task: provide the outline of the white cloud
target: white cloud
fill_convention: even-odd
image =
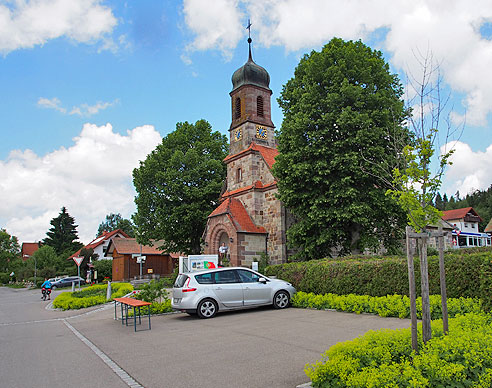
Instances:
[[[44,238],[50,226],[49,221],[58,214],[62,206],[66,206],[68,211],[77,221],[80,241],[87,243],[94,238],[98,226],[110,212],[119,213],[128,218],[135,210],[133,199],[135,194],[132,182],[132,170],[161,142],[161,135],[150,125],[135,128],[123,135],[113,132],[112,125],[97,126],[93,124],[85,124],[79,136],[74,138],[74,144],[68,148],[63,147],[40,157],[30,150],[13,150],[5,161],[0,161],[0,224],[22,241],[37,241]]]
[[[183,9],[185,18],[185,22],[195,36],[194,40],[186,48],[187,52],[192,52],[198,50],[217,49],[222,52],[226,59],[230,59],[234,48],[238,43],[242,35],[243,28],[241,23],[242,13],[238,7],[240,1],[236,0],[216,0],[212,1],[194,0],[184,0],[184,5]],[[186,64],[192,63],[187,54],[183,54],[182,59]]]
[[[492,183],[492,170],[490,167],[492,164],[492,144],[483,152],[474,152],[468,144],[460,142],[445,144],[441,149],[441,153],[446,149],[451,149],[454,147],[455,151],[450,160],[453,164],[447,167],[443,184],[443,191],[453,196],[458,190],[461,197],[476,190],[485,190],[489,188]]]
[[[0,52],[5,55],[14,50],[25,48],[31,48],[37,45],[42,45],[52,39],[66,37],[76,42],[91,43],[103,39],[105,35],[110,33],[118,23],[110,8],[101,4],[101,0],[18,0],[0,3]]]
[[[391,62],[397,69],[418,75],[421,69],[413,53],[431,51],[435,59],[441,62],[441,68],[444,80],[454,91],[465,94],[462,103],[467,112],[467,124],[485,125],[488,113],[492,112],[492,78],[489,71],[492,66],[492,41],[480,37],[480,25],[492,19],[492,2],[488,0],[469,1],[465,0],[438,0],[434,1],[418,0],[411,2],[404,0],[343,1],[329,0],[265,0],[261,2],[253,0],[220,0],[212,2],[205,2],[198,0],[185,0],[184,13],[186,25],[194,35],[194,39],[187,49],[192,51],[216,49],[229,55],[242,37],[246,36],[245,24],[247,15],[251,17],[253,25],[253,37],[256,43],[268,47],[273,45],[284,46],[287,51],[308,50],[321,46],[335,36],[345,39],[367,39],[371,33],[383,28],[388,31],[381,43],[385,52],[392,55]]]
[[[57,98],[55,97],[51,99],[40,97],[38,100],[37,105],[43,107],[43,108],[54,109],[62,113],[66,113],[66,109],[61,106],[61,101]]]
[[[77,115],[87,117],[97,114],[101,111],[113,106],[119,103],[119,99],[115,99],[114,101],[110,102],[98,102],[93,105],[91,105],[84,103],[78,106],[73,106],[68,115]],[[64,114],[67,114],[67,109],[63,107],[61,101],[56,97],[51,99],[40,97],[38,100],[37,105],[41,107],[50,109],[54,109]]]
[[[98,102],[94,105],[89,105],[84,103],[77,107],[75,106],[73,107],[69,114],[74,116],[74,114],[87,117],[98,113],[99,111],[104,110],[115,105],[115,104],[120,103],[119,102],[118,98],[112,102]]]

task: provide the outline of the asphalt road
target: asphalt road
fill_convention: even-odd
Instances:
[[[147,388],[180,387],[218,388],[223,387],[248,388],[265,387],[278,388],[293,387],[309,381],[303,370],[306,363],[320,359],[320,355],[332,345],[358,336],[370,330],[410,327],[409,320],[334,312],[297,309],[275,310],[267,308],[220,314],[209,320],[202,320],[182,313],[152,317],[152,330],[142,330],[135,333],[132,326],[126,327],[115,321],[113,308],[96,308],[67,312],[46,309],[48,302],[41,302],[39,290],[17,290],[0,287],[0,387],[63,387],[70,386],[115,387],[142,386]],[[143,320],[141,329],[145,329],[147,322]]]

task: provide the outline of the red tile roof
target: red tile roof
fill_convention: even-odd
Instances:
[[[211,217],[222,215],[227,215],[233,224],[237,232],[254,233],[266,233],[265,228],[256,226],[247,212],[242,203],[238,200],[230,198],[228,198],[208,216]]]
[[[443,211],[443,214],[442,219],[447,220],[445,221],[451,220],[462,219],[469,213],[471,213],[481,219],[480,217],[472,207],[465,207],[467,208],[456,209],[445,211]]]
[[[123,230],[119,229],[109,232],[105,231],[99,236],[88,244],[76,252],[67,259],[72,259],[75,257],[79,256],[81,250],[85,248],[86,249],[93,249],[102,244],[106,241],[112,238],[119,233],[120,234],[127,238],[129,237]]]
[[[485,233],[492,233],[492,217],[491,219],[487,225],[484,230]]]
[[[268,165],[270,170],[275,162],[275,158],[278,154],[278,149],[259,145],[255,143],[251,143],[249,147],[242,151],[236,154],[228,155],[224,160],[224,162],[228,162],[229,160],[234,159],[242,155],[255,151],[260,153],[265,161]]]
[[[36,251],[40,248],[41,244],[42,243],[35,242],[33,243],[23,243],[21,249],[22,258],[25,260],[32,256],[35,251]]]
[[[110,245],[120,254],[137,254],[141,253],[144,255],[156,255],[167,254],[164,250],[158,248],[163,242],[164,240],[154,241],[152,246],[146,245],[141,245],[137,243],[135,238],[122,238],[116,237],[111,240]],[[108,252],[110,251],[110,247],[108,245]]]
[[[247,186],[231,191],[227,191],[222,194],[222,199],[229,197],[237,195],[250,190],[254,188],[255,189],[257,189],[265,191],[275,187],[277,182],[275,181],[272,182],[266,185],[263,185],[261,181],[257,180],[254,185],[251,185]]]

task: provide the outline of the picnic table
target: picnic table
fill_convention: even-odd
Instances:
[[[121,309],[121,315],[122,325],[125,324],[128,326],[128,312],[129,308],[133,307],[134,327],[134,331],[137,332],[137,310],[138,312],[138,320],[141,325],[141,307],[146,306],[151,306],[151,303],[131,298],[125,297],[124,297],[114,299],[115,303],[115,320],[117,320],[117,303],[120,303]],[[150,307],[148,309],[148,323],[149,321],[148,327],[150,331],[151,328]]]

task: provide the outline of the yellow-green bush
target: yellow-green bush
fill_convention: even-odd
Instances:
[[[52,307],[64,309],[63,310],[84,308],[100,304],[103,304],[107,302],[106,297],[107,285],[93,285],[81,291],[71,292],[63,292],[54,299]],[[114,283],[111,285],[112,291],[111,299],[121,297],[133,291],[133,286],[128,283]]]
[[[306,365],[305,372],[312,381],[314,387],[369,387],[373,388],[388,387],[490,387],[492,380],[492,326],[490,315],[472,313],[449,319],[449,335],[442,335],[442,321],[433,321],[432,326],[433,338],[423,346],[421,339],[421,328],[419,328],[419,344],[420,352],[417,356],[411,351],[411,329],[372,331],[354,340],[336,344],[323,354],[321,361]]]
[[[410,299],[405,295],[389,295],[381,297],[374,297],[366,295],[354,295],[356,294],[342,295],[331,294],[319,295],[300,291],[296,293],[292,299],[292,305],[295,307],[321,309],[333,309],[341,311],[360,313],[369,313],[376,314],[383,317],[391,317],[408,318],[410,315]],[[473,312],[477,313],[481,313],[481,301],[477,298],[448,298],[447,302],[448,310],[448,315],[451,317],[461,314]],[[441,299],[440,295],[430,295],[430,303],[431,319],[437,319],[442,317]],[[420,296],[416,301],[417,309],[417,315],[421,319],[422,309],[422,302]]]

